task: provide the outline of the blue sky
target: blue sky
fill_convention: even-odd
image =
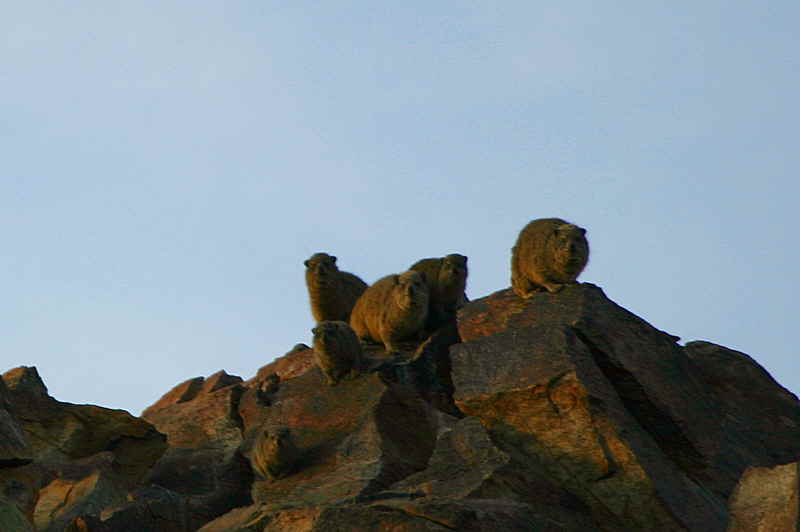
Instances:
[[[231,2],[19,2],[6,4],[0,24],[0,233],[2,240],[1,370],[35,364],[55,398],[140,412],[179,381],[223,369],[246,378],[299,342],[310,343],[311,320],[303,278],[303,260],[318,250],[338,255],[340,267],[371,282],[423,258],[457,252],[470,256],[468,294],[473,300],[509,286],[510,249],[520,229],[532,218],[560,216],[587,228],[593,255],[582,279],[600,285],[615,302],[685,340],[704,339],[749,353],[791,391],[800,392],[797,350],[790,342],[796,314],[798,243],[796,231],[800,63],[797,2],[617,2],[599,9],[596,2],[539,3],[535,2]]]

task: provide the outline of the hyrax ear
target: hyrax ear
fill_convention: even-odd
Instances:
[[[304,262],[304,266],[306,267],[310,267],[310,262],[309,260],[305,260]]]
[[[582,228],[579,228],[579,230],[582,236],[585,236],[586,232],[586,229]]]
[[[333,263],[336,263],[337,259],[337,257],[335,256],[330,256],[331,259]]]

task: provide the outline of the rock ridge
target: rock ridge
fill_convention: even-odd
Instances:
[[[424,341],[401,343],[399,352],[387,353],[381,346],[365,345],[365,371],[330,386],[315,362],[313,350],[302,343],[246,379],[220,371],[208,377],[194,377],[176,385],[137,418],[123,411],[60,402],[50,396],[36,369],[23,366],[4,373],[0,387],[0,530],[61,532],[196,531],[320,532],[325,531],[646,531],[659,530],[702,531],[799,530],[800,403],[748,355],[703,340],[680,345],[677,337],[658,329],[607,298],[600,287],[585,283],[566,286],[557,293],[537,292],[523,300],[509,288],[468,303]],[[253,458],[285,460],[280,478],[264,478],[250,465]],[[293,453],[270,455],[263,431],[291,437]]]

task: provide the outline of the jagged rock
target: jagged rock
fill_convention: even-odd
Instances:
[[[438,532],[458,531],[471,532],[502,532],[517,531],[562,532],[571,530],[589,532],[596,529],[591,526],[587,528],[568,528],[569,525],[549,517],[543,517],[532,512],[530,506],[512,501],[475,499],[466,501],[430,500],[416,504],[391,501],[368,504],[297,508],[271,511],[262,506],[253,506],[235,510],[201,528],[199,532]]]
[[[311,532],[315,522],[320,513],[319,509],[311,507],[272,511],[265,505],[254,505],[236,509],[203,526],[198,532]]]
[[[800,529],[799,513],[800,497],[798,493],[800,482],[797,461],[789,464],[772,467],[751,467],[746,470],[735,489],[730,501],[731,522],[727,532],[780,531],[793,532]]]
[[[3,374],[3,379],[8,387],[9,395],[27,438],[35,461],[40,464],[58,464],[88,457],[109,450],[113,456],[112,468],[119,478],[130,486],[136,486],[166,448],[165,439],[152,425],[122,410],[114,410],[91,405],[76,405],[58,401],[50,396],[35,367],[20,367]]]
[[[10,399],[9,391],[6,386],[4,380],[0,378],[0,469],[7,467],[14,467],[26,464],[32,462],[32,455],[25,435],[17,419],[12,405]]]
[[[130,494],[127,501],[120,505],[106,509],[98,515],[85,515],[74,519],[66,528],[66,532],[188,532],[195,529],[189,527],[189,512],[185,498],[173,492],[157,486],[152,486],[135,491]]]
[[[705,483],[727,499],[747,467],[771,467],[800,460],[800,404],[796,396],[782,387],[754,360],[746,354],[707,342],[694,341],[685,345],[685,351],[693,363],[695,372],[713,401],[715,411],[708,413],[716,418],[706,422],[720,425],[720,431],[707,435],[699,426],[698,434],[711,440],[702,447],[707,450],[704,457],[709,465]]]
[[[275,374],[282,380],[287,380],[299,376],[308,371],[315,366],[313,351],[308,345],[300,343],[294,346],[289,352],[270,363],[260,368],[255,377],[245,382],[249,387],[255,382],[265,379],[268,375]]]
[[[586,283],[522,300],[507,289],[465,305],[455,323],[445,324],[421,344],[406,342],[390,357],[380,345],[366,345],[362,374],[327,387],[310,349],[302,343],[246,381],[223,372],[181,382],[145,411],[145,422],[119,411],[60,403],[49,396],[34,367],[12,370],[0,382],[0,427],[9,427],[12,444],[0,439],[0,530],[53,532],[191,532],[307,532],[560,531],[799,531],[800,403],[748,356],[704,341],[678,346],[676,337],[656,329],[606,298],[601,289]],[[254,441],[264,432],[290,437],[292,452],[265,455],[285,468],[265,479],[250,466],[251,453],[271,449]],[[168,443],[170,449],[152,466],[158,452]],[[168,436],[166,443],[147,420]],[[14,436],[14,424],[22,430],[22,438]]]
[[[414,515],[427,516],[429,511],[435,510],[430,518],[435,521],[442,521],[440,514],[454,513],[458,516],[472,508],[474,514],[483,511],[487,505],[494,505],[495,518],[513,522],[517,514],[524,514],[538,525],[536,530],[548,530],[546,522],[556,522],[560,524],[555,530],[591,531],[596,529],[589,507],[576,497],[550,480],[546,470],[538,463],[530,460],[520,461],[515,451],[508,453],[497,447],[477,418],[468,417],[459,421],[450,429],[440,434],[435,451],[426,469],[407,478],[390,487],[386,496],[395,495],[388,503]],[[396,495],[407,492],[407,502]],[[504,509],[512,511],[509,515],[502,516]]]
[[[109,452],[96,454],[88,459],[77,461],[64,466],[58,477],[39,490],[37,503],[33,515],[33,522],[37,531],[60,532],[77,517],[86,514],[93,515],[101,513],[104,509],[122,504],[126,501],[127,491],[125,484],[119,480],[113,470],[113,455]]]
[[[14,503],[23,515],[36,524],[37,530],[60,531],[78,514],[99,512],[107,506],[121,502],[129,490],[137,486],[166,448],[165,438],[152,425],[121,410],[113,410],[90,405],[76,405],[58,401],[50,396],[35,367],[21,367],[5,372],[2,380],[7,388],[6,400],[12,407],[28,442],[33,463],[4,470],[0,476],[0,489],[8,501]]]
[[[719,420],[708,418],[719,410],[709,399],[688,357],[672,338],[608,300],[599,288],[586,284],[569,286],[557,294],[541,293],[523,301],[508,289],[469,304],[459,315],[459,331],[464,343],[452,347],[455,400],[461,411],[479,418],[502,448],[512,448],[543,464],[553,481],[582,498],[592,509],[596,520],[612,530],[691,530],[724,531],[728,523],[724,501],[700,484],[706,466],[704,455],[706,441],[697,432],[702,428],[719,438]]]
[[[455,320],[444,325],[432,334],[420,345],[413,345],[411,351],[413,355],[407,360],[385,360],[379,356],[372,364],[381,374],[383,379],[388,382],[399,383],[411,387],[425,400],[440,411],[459,417],[463,415],[453,401],[453,388],[449,348],[460,341]],[[381,348],[380,354],[386,354]]]
[[[428,404],[407,388],[388,385],[376,374],[367,374],[341,383],[336,387],[325,386],[322,372],[316,368],[281,385],[271,407],[262,410],[260,419],[250,416],[245,425],[249,443],[262,426],[287,428],[300,454],[295,473],[283,478],[270,481],[257,479],[253,486],[253,499],[257,502],[276,502],[280,505],[302,505],[341,502],[381,490],[393,482],[424,467],[433,449],[435,437],[435,419]],[[250,452],[246,443],[243,450]]]
[[[147,481],[188,497],[190,527],[196,528],[235,507],[247,505],[251,502],[249,488],[252,481],[252,473],[249,466],[238,451],[242,438],[242,422],[238,411],[240,398],[245,389],[241,384],[241,378],[220,372],[198,384],[182,383],[168,393],[152,407],[146,410],[142,417],[167,436],[168,449],[153,468]],[[179,400],[187,395],[176,390],[187,390],[192,387],[198,390],[189,400]]]
[[[190,401],[196,397],[203,388],[205,381],[205,377],[196,377],[187,380],[177,385],[165,394],[155,403],[147,408],[142,412],[142,416],[151,415],[171,405]]]

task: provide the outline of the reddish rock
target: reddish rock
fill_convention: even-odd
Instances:
[[[171,405],[190,401],[196,397],[202,389],[205,381],[205,377],[196,377],[187,380],[176,386],[165,394],[155,403],[143,411],[142,416],[146,416],[151,415],[164,408]]]
[[[256,376],[245,383],[250,387],[255,382],[263,381],[268,375],[275,374],[283,381],[299,376],[310,370],[315,364],[313,354],[313,350],[305,344],[300,343],[295,345],[289,352],[259,369]]]
[[[0,530],[31,530],[32,522],[46,532],[221,531],[231,532],[442,531],[691,531],[798,530],[798,464],[800,449],[800,404],[747,355],[699,341],[680,348],[673,336],[658,330],[607,299],[599,288],[584,283],[522,301],[508,289],[468,304],[459,312],[458,323],[445,324],[421,344],[405,343],[398,355],[389,357],[380,346],[366,345],[363,373],[327,387],[309,348],[302,343],[246,381],[222,371],[180,383],[144,412],[144,417],[167,435],[168,451],[152,466],[165,443],[152,426],[123,412],[54,401],[33,367],[11,370],[0,383],[0,428],[7,426],[11,444],[0,439]],[[279,465],[284,476],[270,481],[252,472],[250,454],[260,453],[261,464]],[[282,438],[292,442],[297,452],[279,452]],[[266,431],[281,437],[255,439]],[[14,437],[15,423],[23,437]]]
[[[73,462],[63,468],[58,477],[41,488],[33,515],[33,523],[38,531],[60,532],[77,517],[86,514],[100,514],[104,509],[122,504],[126,501],[127,491],[124,482],[120,482],[113,470],[113,455],[109,452],[97,454],[88,459]]]
[[[90,405],[77,405],[61,402],[51,397],[34,367],[21,367],[4,373],[2,381],[7,388],[3,394],[8,405],[13,408],[29,446],[32,464],[4,470],[0,478],[0,489],[39,530],[60,531],[76,517],[85,513],[95,513],[124,500],[128,491],[137,486],[166,448],[165,438],[152,425],[121,410],[113,410]]]
[[[35,461],[40,464],[57,464],[87,457],[109,450],[113,456],[112,468],[121,480],[132,486],[137,484],[166,449],[164,438],[152,425],[122,410],[114,410],[91,405],[76,405],[58,401],[48,395],[47,389],[41,380],[35,367],[21,367],[3,374],[3,379],[8,387],[10,399],[14,406],[30,445]]]
[[[196,395],[191,400],[166,404],[163,398],[158,402],[159,408],[148,408],[143,417],[166,435],[169,448],[150,473],[147,481],[187,497],[189,511],[189,525],[194,529],[235,507],[250,504],[250,488],[252,473],[249,466],[238,451],[242,438],[242,423],[238,411],[240,399],[244,389],[239,378],[221,372],[207,379]],[[174,390],[164,396],[178,397]],[[186,388],[185,382],[178,387]]]
[[[690,360],[672,338],[611,302],[593,285],[573,285],[556,294],[542,293],[524,301],[507,289],[470,304],[459,313],[459,331],[465,342],[453,347],[453,378],[456,404],[466,413],[479,418],[495,440],[542,464],[554,481],[589,504],[598,522],[628,530],[725,530],[727,519],[723,501],[697,483],[703,468],[703,440],[692,430],[697,424],[716,434],[720,431],[718,421],[706,419],[713,406],[694,374]]]
[[[537,462],[517,460],[516,451],[506,452],[498,447],[477,418],[468,417],[458,421],[438,437],[436,449],[426,469],[391,486],[384,495],[388,499],[384,503],[398,507],[410,514],[429,517],[435,521],[443,521],[440,514],[455,514],[449,526],[457,526],[461,515],[472,507],[475,514],[488,505],[494,506],[495,518],[513,522],[514,516],[521,513],[530,517],[532,523],[537,523],[537,530],[548,530],[547,522],[558,522],[557,530],[587,531],[597,529],[589,507],[577,497],[551,481],[546,470]],[[504,508],[510,511],[509,515],[501,516]],[[407,494],[406,501],[398,495]],[[467,528],[478,525],[471,523]]]
[[[305,508],[298,508],[274,511],[269,509],[266,505],[254,505],[236,509],[203,526],[198,532],[311,532],[320,513],[319,509],[309,507]]]
[[[314,369],[281,385],[271,406],[262,410],[259,416],[243,415],[248,436],[244,449],[249,454],[249,445],[261,426],[287,428],[301,456],[294,473],[275,481],[257,480],[253,486],[253,497],[256,502],[273,502],[279,505],[314,504],[341,502],[381,490],[393,482],[425,467],[434,445],[436,419],[427,403],[407,388],[385,384],[376,373],[341,382],[337,387],[326,386],[320,369]]]
[[[744,472],[731,497],[730,502],[731,522],[727,532],[764,532],[779,531],[793,532],[800,529],[800,497],[798,493],[800,482],[797,461],[789,464],[770,467],[751,467]]]

